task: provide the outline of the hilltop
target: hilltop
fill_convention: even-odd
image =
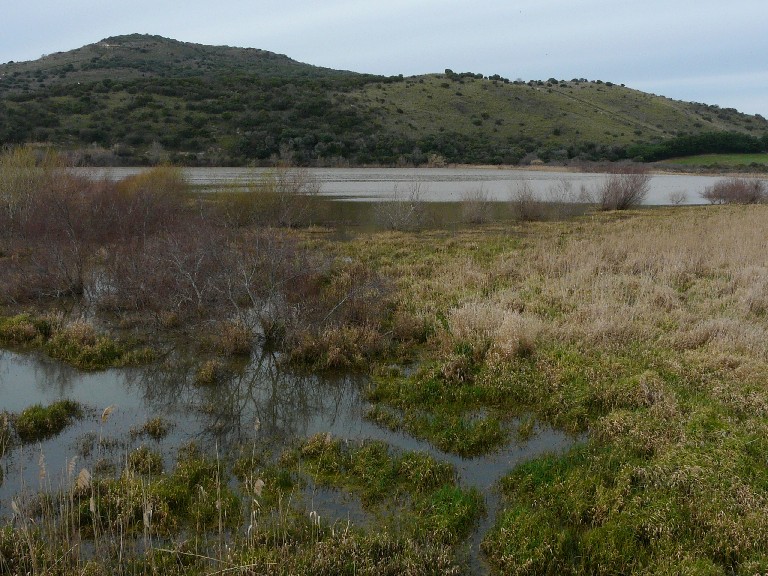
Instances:
[[[303,164],[332,165],[348,164],[517,163],[525,161],[612,160],[638,156],[652,158],[651,148],[667,142],[712,142],[712,135],[729,133],[730,151],[759,151],[767,145],[768,123],[764,118],[706,104],[681,102],[604,81],[588,79],[515,81],[493,74],[451,72],[411,77],[387,77],[316,67],[264,50],[195,44],[136,34],[109,38],[71,51],[51,54],[30,62],[11,62],[0,65],[0,144],[38,143],[78,152],[85,162],[137,164],[167,160],[190,164],[227,164],[266,163],[281,156]]]

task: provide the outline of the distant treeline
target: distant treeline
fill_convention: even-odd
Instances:
[[[758,153],[768,151],[768,133],[760,137],[734,132],[709,132],[696,135],[680,136],[660,143],[631,146],[627,150],[627,156],[639,161],[652,162],[678,157],[692,156],[704,154],[749,153]]]

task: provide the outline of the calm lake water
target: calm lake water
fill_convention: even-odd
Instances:
[[[406,197],[413,187],[417,186],[421,200],[432,202],[460,202],[467,194],[481,190],[493,201],[505,201],[525,182],[539,198],[546,200],[562,200],[564,187],[573,200],[577,200],[582,190],[591,191],[607,177],[604,173],[572,173],[551,171],[484,168],[321,168],[307,170],[320,182],[322,195],[350,201],[392,200],[397,196]],[[651,177],[650,191],[645,201],[646,205],[691,204],[705,203],[700,196],[703,191],[721,178],[716,176],[690,175],[655,175]],[[229,168],[185,168],[184,172],[191,184],[214,189],[225,187],[243,187],[269,169]],[[113,168],[109,169],[83,169],[94,176],[118,179],[139,172],[142,168]]]

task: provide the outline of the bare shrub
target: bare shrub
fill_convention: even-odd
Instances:
[[[534,221],[543,219],[546,212],[544,202],[536,197],[536,195],[529,181],[525,180],[519,183],[516,189],[512,191],[510,199],[514,215],[518,220],[525,221]]]
[[[589,196],[583,184],[579,191],[574,190],[573,183],[569,180],[565,178],[560,178],[556,182],[549,186],[546,192],[546,202],[554,218],[566,218],[575,216],[583,213],[589,200]]]
[[[238,321],[225,321],[218,324],[214,329],[213,342],[213,346],[216,352],[225,356],[246,356],[252,351],[253,345],[253,337],[251,329],[246,325]]]
[[[48,188],[55,179],[57,169],[62,166],[59,158],[51,154],[46,154],[41,160],[31,147],[18,147],[9,149],[0,154],[0,236],[7,236],[17,233],[25,227],[28,218],[34,214],[36,202],[36,195],[42,189]]]
[[[252,221],[257,223],[287,227],[299,227],[311,224],[315,202],[315,198],[319,193],[321,188],[319,180],[315,177],[305,168],[293,168],[286,166],[280,166],[264,173],[254,182],[250,185],[248,191],[251,196],[252,202],[249,207]]]
[[[650,189],[651,176],[643,167],[629,166],[624,166],[609,174],[596,191],[596,201],[601,210],[626,210],[642,204]]]
[[[686,192],[682,190],[679,190],[670,192],[669,197],[669,201],[671,205],[677,206],[685,204],[688,200],[688,196]]]
[[[768,189],[764,180],[749,178],[742,178],[736,177],[722,180],[720,180],[711,186],[707,187],[700,196],[712,204],[752,204],[765,203],[768,198]]]
[[[417,182],[411,182],[404,189],[395,184],[392,200],[377,203],[375,210],[376,219],[384,228],[392,230],[417,230],[423,227],[426,221],[426,212],[422,195],[421,184]]]
[[[481,186],[471,190],[463,191],[461,198],[461,213],[463,221],[474,224],[482,224],[491,220],[492,212],[492,205],[487,191]]]
[[[184,207],[184,195],[189,188],[180,168],[169,166],[159,166],[126,178],[117,184],[117,195],[115,199],[116,222],[122,238],[138,237],[144,240],[150,235],[162,230],[166,230],[179,220],[180,213]]]
[[[221,233],[203,221],[191,219],[183,225],[179,224],[176,229],[152,236],[142,243],[129,243],[116,247],[110,254],[104,266],[105,276],[103,289],[99,296],[99,305],[114,312],[148,314],[158,320],[172,313],[178,320],[198,318],[214,315],[225,308],[227,300],[221,288],[222,278],[227,272],[227,246]]]

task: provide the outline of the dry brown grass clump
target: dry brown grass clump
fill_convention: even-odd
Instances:
[[[693,209],[682,209],[623,220],[598,220],[589,224],[571,224],[567,234],[544,234],[521,258],[499,261],[500,269],[491,274],[516,280],[490,297],[502,305],[512,302],[547,319],[547,332],[565,340],[609,344],[655,340],[661,336],[683,350],[709,344],[731,350],[745,349],[768,359],[768,348],[762,315],[768,307],[768,266],[764,260],[768,244],[768,216],[762,206],[716,213]]]

